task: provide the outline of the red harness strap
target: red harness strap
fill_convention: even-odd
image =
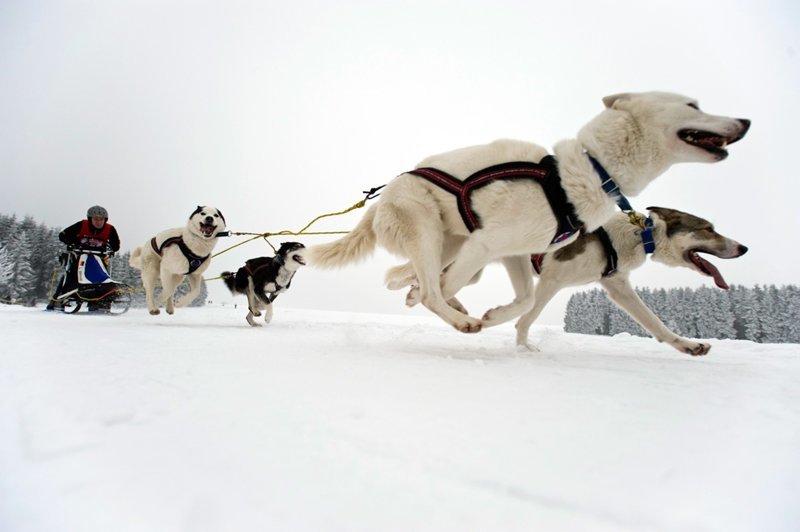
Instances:
[[[539,275],[541,275],[542,269],[542,264],[546,254],[532,254],[530,257],[533,269]]]
[[[513,162],[492,166],[476,172],[462,181],[438,169],[428,167],[415,169],[407,173],[421,177],[456,196],[459,211],[468,230],[472,232],[481,227],[480,217],[472,208],[471,195],[474,190],[488,185],[498,180],[517,179],[533,179],[540,183],[550,204],[552,210],[558,221],[558,229],[551,243],[558,243],[571,236],[581,228],[582,224],[577,218],[573,205],[567,200],[566,195],[560,185],[560,178],[554,156],[546,156],[540,163],[524,162]]]

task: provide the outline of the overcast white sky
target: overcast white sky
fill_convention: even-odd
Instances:
[[[182,225],[197,203],[220,207],[233,230],[258,232],[299,229],[318,214],[344,209],[361,198],[361,190],[387,182],[428,155],[504,137],[525,139],[548,147],[570,136],[602,109],[601,96],[622,91],[665,90],[693,96],[711,113],[752,119],[751,131],[722,164],[676,166],[631,202],[640,210],[652,204],[677,208],[711,219],[719,231],[751,247],[748,255],[733,261],[715,261],[730,284],[798,283],[796,129],[800,116],[800,4],[789,0],[549,2],[490,0],[384,2],[374,1],[70,1],[0,0],[0,213],[29,214],[51,226],[64,226],[79,220],[91,204],[105,205],[128,251],[162,229]],[[403,313],[403,295],[382,288],[383,270],[397,261],[382,252],[366,263],[334,273],[302,269],[282,303],[288,306]],[[474,316],[512,297],[502,269],[494,265],[480,285],[469,289],[463,300]],[[712,285],[709,279],[653,263],[635,274],[636,284],[662,287]],[[207,276],[237,267],[246,257],[271,254],[266,244],[258,241],[216,258]],[[363,211],[314,226],[319,230],[350,230]],[[544,323],[560,323],[561,308],[556,304]],[[220,298],[224,291],[213,284],[211,294]],[[306,245],[329,237],[305,237]]]

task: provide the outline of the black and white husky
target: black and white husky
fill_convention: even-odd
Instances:
[[[252,326],[260,326],[252,317],[261,315],[261,310],[265,310],[265,322],[270,323],[273,313],[272,304],[279,294],[287,290],[290,286],[293,277],[297,270],[305,264],[304,252],[306,247],[301,243],[295,242],[283,242],[274,257],[261,257],[250,259],[235,274],[227,271],[222,273],[225,284],[234,295],[243,294],[247,296],[249,311],[245,319]]]

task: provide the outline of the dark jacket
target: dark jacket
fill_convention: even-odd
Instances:
[[[69,246],[73,246],[81,248],[97,250],[102,250],[107,247],[116,252],[120,250],[120,240],[117,231],[112,225],[107,222],[102,229],[97,229],[87,220],[82,220],[66,228],[59,233],[59,240]],[[88,227],[84,225],[88,223]]]

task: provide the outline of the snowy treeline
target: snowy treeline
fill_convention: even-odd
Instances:
[[[15,302],[31,306],[48,300],[60,272],[59,256],[67,248],[57,239],[61,228],[51,228],[37,222],[30,216],[25,216],[20,222],[15,215],[0,215],[0,302]],[[141,287],[140,272],[129,265],[130,251],[111,258],[110,270],[114,280],[136,287]],[[144,291],[137,290],[132,293],[134,306],[144,306]],[[203,281],[200,296],[191,306],[203,306],[207,298],[207,288]],[[176,293],[181,294],[188,292],[188,285],[180,285]]]
[[[20,221],[14,215],[10,216],[0,214],[0,301],[22,302],[31,305],[47,299],[54,271],[58,264],[58,256],[63,247],[57,237],[59,229],[50,228],[40,223],[36,223],[32,217],[26,216]]]
[[[790,285],[778,288],[773,285],[762,287],[757,285],[753,288],[734,285],[727,291],[709,287],[660,289],[635,289],[639,296],[652,311],[673,331],[683,336],[694,338],[744,339],[764,343],[800,343],[800,286]],[[574,294],[568,302],[565,318],[565,331],[590,334],[609,335],[626,332],[640,336],[648,336],[645,330],[606,297],[604,289],[595,289]]]

